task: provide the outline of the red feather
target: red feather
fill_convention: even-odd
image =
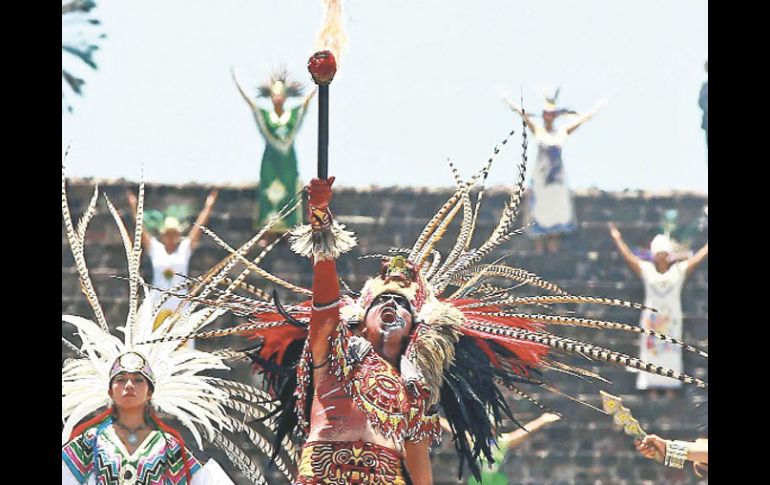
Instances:
[[[285,353],[290,345],[297,340],[304,340],[308,334],[308,329],[298,327],[288,322],[283,325],[270,328],[260,329],[256,330],[252,329],[244,331],[242,335],[246,336],[250,340],[262,339],[263,345],[259,352],[259,356],[265,360],[269,360],[274,358],[277,363],[282,363]],[[277,312],[261,312],[250,315],[253,321],[268,323],[284,321],[285,317]],[[301,309],[290,312],[292,316],[300,320],[309,319],[311,303],[309,300],[298,305]]]

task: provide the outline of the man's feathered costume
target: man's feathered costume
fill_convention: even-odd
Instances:
[[[706,382],[591,343],[549,333],[545,327],[552,325],[621,330],[652,335],[708,358],[706,353],[657,332],[625,324],[569,316],[529,313],[524,308],[535,305],[588,303],[638,308],[642,305],[598,297],[575,296],[525,269],[512,267],[500,261],[485,262],[487,256],[521,230],[513,227],[523,195],[526,143],[525,133],[518,180],[493,233],[476,248],[471,245],[484,193],[483,186],[495,155],[467,182],[452,168],[457,188],[422,230],[411,248],[393,248],[389,254],[363,256],[383,258],[381,273],[367,282],[359,294],[348,289],[334,305],[339,309],[339,328],[332,344],[331,367],[376,430],[397,439],[440,438],[439,411],[449,421],[461,463],[467,461],[473,474],[479,479],[478,459],[492,460],[492,446],[503,417],[516,421],[504,395],[508,390],[535,403],[520,387],[529,384],[553,392],[559,391],[544,380],[542,370],[551,369],[587,378],[600,378],[596,373],[558,361],[559,356],[574,355],[662,375],[706,389]],[[236,334],[250,337],[257,343],[245,352],[264,377],[268,391],[276,400],[274,454],[280,450],[280,443],[287,435],[300,439],[307,433],[312,384],[310,355],[306,343],[311,313],[319,310],[317,299],[284,306],[275,298],[243,282],[250,272],[304,296],[317,296],[309,289],[298,287],[260,268],[259,263],[273,246],[268,247],[253,261],[246,256],[265,230],[236,250],[207,230],[231,255],[202,278],[198,278],[188,298],[197,304],[208,304],[249,318],[250,322],[230,329],[192,334],[186,338],[208,338]],[[366,380],[355,374],[355,363],[361,361],[366,345],[341,344],[341,336],[361,324],[372,300],[385,293],[406,297],[413,312],[414,329],[400,363],[400,378],[418,402],[422,419],[410,419],[410,412],[387,408],[377,391],[366,387]],[[354,245],[353,235],[331,220],[331,212],[313,209],[311,200],[311,220],[317,227],[296,229],[293,250],[314,259],[317,275],[319,261],[334,259]],[[458,214],[461,219],[459,233],[447,255],[435,249]],[[511,292],[525,284],[547,291],[546,296],[515,296]],[[233,280],[225,275],[239,262],[247,267]],[[231,292],[238,287],[250,296],[236,296]],[[471,189],[481,184],[473,204]],[[336,285],[336,271],[326,278]],[[284,208],[283,215],[297,206]],[[227,283],[223,291],[218,284]]]

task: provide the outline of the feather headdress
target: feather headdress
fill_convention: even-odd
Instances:
[[[304,89],[302,83],[290,79],[287,68],[283,67],[271,72],[268,79],[258,87],[258,97],[264,97],[268,98],[275,94],[282,94],[286,97],[298,97],[302,96]]]
[[[126,229],[117,210],[105,196],[106,204],[118,227],[128,260],[129,308],[125,323],[116,329],[121,335],[113,334],[100,304],[86,264],[84,253],[87,225],[97,211],[98,187],[77,226],[73,224],[66,192],[66,179],[62,171],[62,210],[65,230],[75,263],[82,291],[94,312],[96,321],[80,316],[62,315],[62,322],[74,326],[76,331],[73,341],[62,339],[78,357],[65,361],[62,370],[62,442],[68,441],[76,424],[87,416],[109,404],[108,391],[113,364],[117,365],[119,357],[135,353],[144,358],[154,385],[152,404],[155,409],[174,417],[191,433],[200,449],[207,442],[224,451],[230,459],[253,483],[266,484],[263,474],[250,457],[233,442],[232,434],[245,435],[251,444],[266,453],[272,435],[264,423],[268,423],[276,406],[274,400],[263,391],[248,385],[208,375],[210,371],[228,370],[223,360],[231,355],[190,349],[171,338],[199,331],[207,326],[223,313],[223,309],[195,308],[195,304],[184,306],[169,316],[154,330],[153,323],[159,309],[146,295],[147,289],[139,274],[144,186],[140,183],[137,212],[137,226],[132,238]],[[275,457],[278,469],[289,477],[296,467],[293,445],[287,441],[283,445],[284,452]]]

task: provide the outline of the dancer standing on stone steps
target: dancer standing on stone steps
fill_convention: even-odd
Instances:
[[[247,93],[239,82],[235,69],[231,68],[231,75],[241,95],[251,110],[260,133],[266,142],[260,168],[258,214],[255,220],[255,227],[259,228],[267,224],[270,219],[276,217],[281,207],[291,202],[301,187],[299,180],[298,163],[294,146],[295,139],[307,112],[307,108],[316,91],[315,89],[305,96],[298,105],[288,109],[284,106],[288,98],[302,96],[303,88],[300,83],[289,80],[287,70],[281,70],[271,73],[269,81],[258,87],[257,97],[271,98],[272,110],[260,108],[253,97]],[[288,229],[302,223],[302,210],[296,210],[273,225],[260,244],[264,247]]]
[[[620,232],[614,224],[610,222],[609,227],[610,233],[622,257],[634,273],[643,280],[645,291],[645,306],[657,310],[657,313],[647,309],[642,310],[639,324],[641,328],[657,331],[678,339],[682,339],[683,323],[681,293],[686,278],[704,261],[708,254],[708,244],[706,244],[689,259],[672,264],[670,257],[674,253],[673,243],[667,236],[660,234],[653,239],[651,246],[652,262],[644,261],[637,257],[623,240]],[[683,371],[683,361],[681,348],[664,341],[659,341],[647,335],[640,335],[640,359],[681,372]],[[666,389],[668,397],[673,397],[673,390],[681,387],[681,381],[646,373],[639,373],[636,387],[640,390],[651,390],[654,396],[657,389]]]
[[[560,245],[560,235],[574,231],[576,227],[572,197],[566,178],[562,157],[562,149],[567,137],[583,124],[589,120],[606,104],[606,100],[600,100],[594,108],[566,125],[557,128],[555,125],[556,117],[578,113],[565,109],[559,109],[556,104],[559,92],[558,88],[553,95],[546,95],[546,101],[542,112],[543,124],[535,123],[527,113],[506,96],[504,99],[508,106],[521,117],[533,134],[538,144],[538,153],[532,176],[532,185],[529,194],[529,215],[533,225],[529,231],[535,242],[536,251],[541,254],[546,248],[548,252],[558,252]]]
[[[156,289],[152,290],[151,297],[156,303],[162,296],[161,291],[177,287],[184,282],[183,275],[189,274],[189,264],[194,250],[198,245],[202,232],[200,227],[206,225],[218,196],[218,189],[210,192],[196,221],[186,238],[181,236],[187,225],[176,217],[170,216],[165,216],[158,230],[159,238],[153,237],[147,229],[142,232],[142,246],[149,255],[153,268],[152,284]],[[181,303],[177,297],[166,297],[155,322],[155,329],[159,326],[165,318]],[[135,221],[137,212],[137,196],[131,191],[127,189],[127,199]],[[178,291],[184,292],[184,288]]]

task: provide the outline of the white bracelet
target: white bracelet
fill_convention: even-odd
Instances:
[[[340,303],[340,299],[339,298],[328,304],[322,305],[318,305],[318,306],[314,303],[313,302],[312,308],[313,310],[318,311],[322,311],[330,309],[337,307]]]
[[[664,460],[664,464],[667,466],[680,469],[684,468],[684,465],[686,461],[690,446],[690,444],[683,441],[668,441],[666,444],[666,452]]]

